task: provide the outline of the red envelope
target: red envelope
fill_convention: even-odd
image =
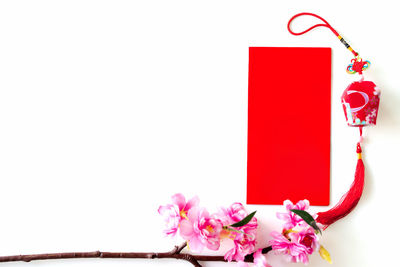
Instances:
[[[282,204],[284,200],[289,199],[294,203],[299,200],[308,199],[312,205],[329,205],[330,191],[330,134],[331,112],[331,48],[261,47],[249,47],[249,85],[248,108],[248,151],[247,174],[247,204]]]

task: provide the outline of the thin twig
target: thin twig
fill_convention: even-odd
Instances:
[[[174,252],[178,254],[187,246],[187,242],[186,241],[184,242],[179,246],[175,246],[176,248],[176,252]]]
[[[184,260],[190,262],[193,266],[197,267],[201,267],[198,261],[226,261],[223,256],[201,255],[193,255],[189,253],[182,253],[182,250],[187,246],[186,242],[179,246],[175,246],[171,251],[167,252],[103,252],[99,251],[89,252],[56,253],[36,254],[25,255],[5,256],[0,256],[0,262],[4,262],[21,261],[28,262],[36,260],[64,259],[81,258],[139,258],[152,259],[173,258],[179,260]],[[245,262],[253,262],[253,254],[250,254],[245,257]],[[272,247],[263,248],[262,253],[265,254],[271,251]]]

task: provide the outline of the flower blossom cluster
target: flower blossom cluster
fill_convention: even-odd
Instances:
[[[246,255],[253,253],[254,261],[254,265],[258,267],[271,267],[267,263],[265,258],[262,254],[260,249],[255,252],[257,224],[257,220],[254,216],[249,222],[244,225],[233,227],[234,224],[240,222],[249,215],[241,203],[235,203],[227,208],[221,208],[218,212],[211,214],[204,208],[199,206],[199,199],[195,197],[186,202],[185,197],[181,194],[176,194],[172,196],[172,203],[159,207],[158,211],[164,218],[166,226],[164,233],[169,236],[174,236],[178,234],[188,243],[188,248],[194,252],[200,252],[205,248],[212,250],[218,250],[223,239],[228,238],[233,240],[233,247],[227,251],[224,257],[226,261],[237,261],[240,267],[249,266],[244,261]]]
[[[307,264],[309,261],[309,256],[315,251],[320,249],[319,238],[314,229],[309,225],[300,217],[291,211],[293,209],[306,211],[309,207],[309,200],[303,200],[298,202],[294,205],[291,201],[287,200],[283,203],[287,211],[283,213],[277,213],[278,218],[284,221],[283,229],[281,233],[274,231],[270,233],[273,239],[269,242],[275,252],[285,255],[290,262],[301,262]]]

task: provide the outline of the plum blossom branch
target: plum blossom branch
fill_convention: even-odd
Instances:
[[[164,233],[168,236],[180,235],[186,242],[166,252],[103,252],[99,251],[89,252],[55,253],[7,256],[0,256],[0,262],[22,261],[27,262],[39,260],[83,258],[111,258],[174,259],[187,261],[196,267],[201,267],[200,262],[214,261],[227,262],[236,261],[239,267],[249,267],[249,263],[253,262],[254,267],[271,267],[264,255],[273,250],[276,254],[281,254],[290,261],[308,263],[310,255],[318,251],[322,258],[332,264],[329,252],[320,244],[319,227],[315,219],[316,215],[312,215],[307,212],[309,205],[308,200],[302,200],[294,204],[288,200],[283,203],[287,211],[277,213],[277,217],[285,222],[281,232],[273,231],[269,234],[274,238],[268,241],[270,246],[256,250],[256,241],[258,222],[254,216],[256,212],[248,214],[244,207],[241,203],[234,203],[228,207],[222,207],[217,213],[209,213],[205,208],[199,207],[199,199],[195,197],[186,202],[185,197],[181,194],[174,194],[172,198],[172,203],[159,207],[158,211],[165,221]],[[223,239],[231,239],[231,246],[224,256],[204,255],[199,255],[205,248],[216,251],[220,249],[220,245]],[[187,247],[189,251],[183,251]]]

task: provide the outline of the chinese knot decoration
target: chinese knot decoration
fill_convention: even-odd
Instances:
[[[360,74],[360,80],[352,83],[346,88],[341,98],[346,120],[348,125],[359,128],[360,136],[360,140],[357,144],[356,149],[358,159],[355,174],[355,178],[348,192],[344,194],[338,203],[334,207],[327,211],[318,213],[316,221],[324,225],[324,229],[336,221],[344,217],[354,209],[362,195],[364,184],[364,165],[362,159],[362,151],[361,147],[362,137],[362,130],[364,126],[375,125],[377,118],[380,99],[380,91],[373,81],[364,81],[363,71],[367,69],[372,64],[367,60],[363,61],[359,55],[329,23],[321,17],[312,13],[299,13],[291,18],[288,23],[287,27],[290,33],[294,35],[301,35],[317,27],[325,27],[330,29],[337,37],[341,42],[354,56],[346,70],[350,74]],[[302,32],[293,32],[290,27],[291,22],[296,18],[304,15],[316,17],[321,20],[324,24],[317,24]]]

